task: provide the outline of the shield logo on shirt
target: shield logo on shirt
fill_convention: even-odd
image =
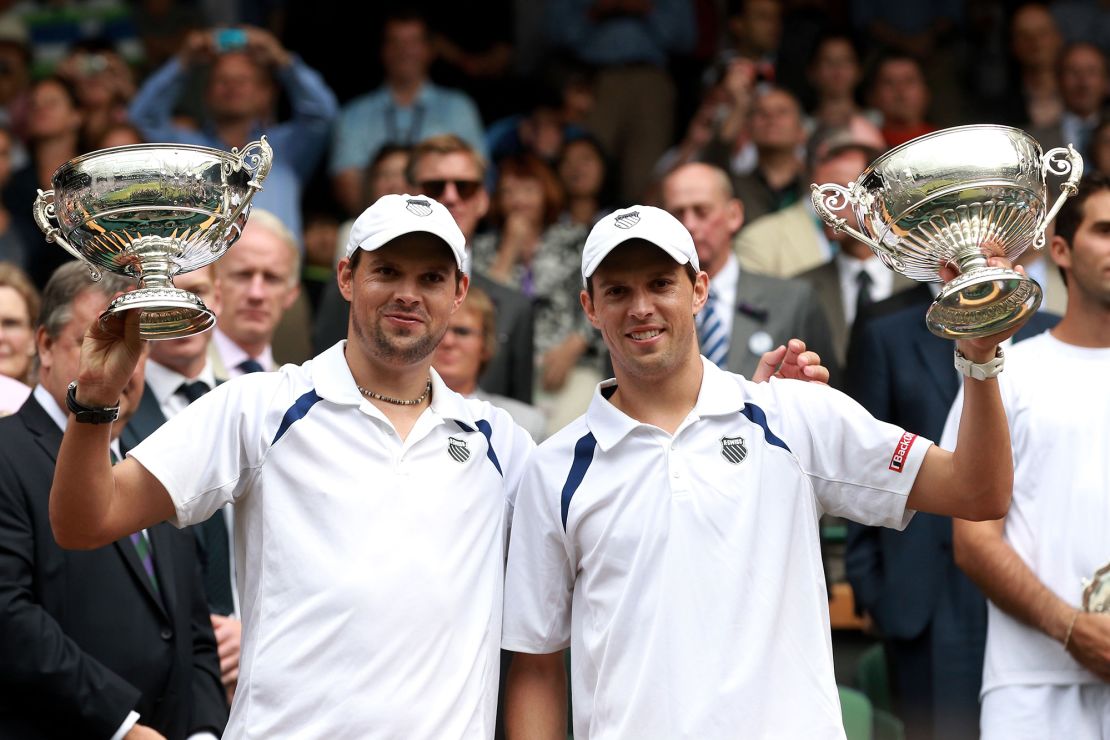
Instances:
[[[465,463],[469,458],[471,453],[468,448],[465,440],[449,437],[448,442],[448,453],[456,462]]]
[[[722,456],[729,462],[733,464],[739,464],[743,462],[747,455],[747,450],[745,440],[741,437],[721,437],[722,451]]]
[[[622,229],[628,229],[636,225],[640,220],[640,215],[637,211],[627,212],[616,217],[614,221],[615,226]]]
[[[430,202],[423,199],[414,199],[416,198],[406,200],[406,209],[415,215],[423,217],[431,214],[432,210]]]

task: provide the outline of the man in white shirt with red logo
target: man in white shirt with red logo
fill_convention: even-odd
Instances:
[[[689,234],[671,215],[652,207],[636,206],[609,215],[595,226],[582,252],[583,308],[610,348],[616,379],[600,384],[586,414],[542,444],[531,456],[517,495],[507,571],[503,647],[516,652],[509,675],[506,720],[510,738],[565,738],[565,678],[562,651],[571,646],[574,734],[578,740],[605,738],[843,738],[816,524],[823,513],[900,528],[918,509],[979,520],[1000,517],[1008,504],[1012,472],[1006,419],[995,379],[967,381],[967,413],[956,452],[947,452],[899,428],[876,420],[848,397],[823,385],[778,378],[762,385],[721,370],[698,354],[694,317],[704,306],[709,286]],[[970,370],[984,374],[1005,334],[956,344]]]

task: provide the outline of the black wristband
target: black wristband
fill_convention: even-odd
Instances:
[[[73,413],[78,423],[100,424],[113,422],[118,418],[119,410],[119,403],[111,407],[95,408],[82,405],[76,399],[75,395],[77,382],[73,380],[68,387],[66,397],[66,405],[69,411]]]

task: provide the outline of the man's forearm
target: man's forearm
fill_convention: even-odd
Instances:
[[[968,501],[969,512],[954,512],[955,516],[971,519],[998,518],[1005,515],[1009,505],[1013,484],[1013,468],[1012,449],[1006,412],[1002,402],[997,379],[977,380],[967,379],[964,383],[963,403],[957,439],[952,459],[953,473],[961,488],[972,500]]]
[[[953,520],[954,553],[957,564],[991,601],[1011,616],[1062,643],[1076,610],[1046,587],[1001,535],[1001,524],[997,522],[971,522]]]
[[[564,740],[567,735],[566,723],[567,713],[566,674],[563,665],[562,653],[547,655],[527,655],[515,654],[510,667],[506,691],[505,725],[508,740]]]
[[[83,424],[70,421],[59,451],[49,501],[50,520],[56,541],[63,547],[77,549],[90,549],[102,546],[116,538],[106,540],[97,532],[99,524],[108,520],[115,488],[110,455],[110,424]]]

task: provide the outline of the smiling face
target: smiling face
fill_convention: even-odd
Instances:
[[[704,305],[708,292],[708,275],[700,271],[692,282],[687,267],[678,263],[658,247],[643,240],[632,240],[617,247],[603,260],[591,277],[592,291],[582,291],[582,305],[592,325],[600,331],[609,350],[618,376],[647,382],[666,378],[688,363],[699,360],[694,316]]]
[[[0,286],[0,374],[23,381],[26,377],[35,351],[34,337],[32,325],[33,320],[29,313],[27,303],[19,292],[10,286]]]
[[[339,284],[342,295],[351,303],[348,343],[371,364],[394,366],[412,365],[428,359],[444,335],[451,317],[465,296],[469,279],[464,275],[456,282],[457,266],[448,247],[436,237],[422,233],[412,233],[397,238],[375,251],[358,253],[353,270],[349,259],[342,260],[339,267]]]

